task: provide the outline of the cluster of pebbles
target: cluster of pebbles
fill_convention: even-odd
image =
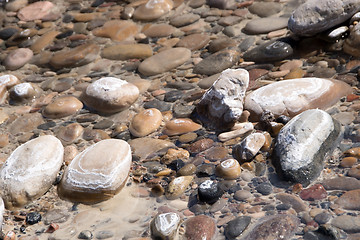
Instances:
[[[266,0],[130,0],[124,1],[86,0],[44,1],[22,0],[0,1],[0,164],[0,219],[1,239],[10,240],[114,239],[139,240],[161,239],[165,240],[266,239],[360,239],[360,115],[360,92],[357,85],[360,74],[360,2],[356,0]]]

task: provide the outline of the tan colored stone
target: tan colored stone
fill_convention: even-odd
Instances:
[[[132,38],[138,33],[138,29],[137,25],[133,22],[132,21],[118,20],[113,20],[106,22],[102,27],[98,28],[97,28],[92,31],[95,36],[103,37],[107,37],[110,38],[115,41],[121,41],[126,40]]]
[[[91,13],[77,13],[73,15],[74,19],[79,22],[88,22],[95,19],[99,18],[103,15],[102,14],[97,12],[93,12]]]
[[[162,23],[160,24],[153,24],[144,30],[143,31],[144,34],[148,37],[154,38],[155,37],[167,37],[174,33],[177,29],[169,24]]]
[[[224,178],[225,179],[238,179],[236,178],[240,177],[241,171],[240,165],[238,161],[234,159],[229,159],[222,161],[216,168],[216,174],[220,177]]]
[[[138,114],[134,116],[134,117],[130,125],[129,130],[133,136],[139,137],[143,137],[155,131],[159,128],[162,121],[162,116],[161,112],[157,109],[153,108],[145,110],[144,110]]]
[[[66,165],[67,166],[69,165],[71,161],[75,158],[78,153],[79,153],[76,147],[76,146],[73,145],[69,145],[64,148],[64,162]]]
[[[109,199],[119,192],[125,183],[130,169],[132,159],[130,146],[125,141],[114,139],[108,139],[99,142],[86,149],[74,158],[65,170],[64,175],[58,187],[59,196],[66,199],[77,202],[92,203],[103,201]]]
[[[45,48],[51,44],[54,40],[56,36],[61,32],[58,31],[50,31],[46,33],[39,38],[32,44],[30,48],[34,53],[34,54],[38,54],[40,52]]]
[[[165,195],[168,200],[173,200],[179,198],[186,190],[192,181],[194,177],[192,176],[180,176],[182,177],[178,177],[172,180],[169,184],[166,192]]]
[[[9,90],[10,96],[11,99],[15,101],[20,101],[31,100],[40,95],[42,91],[36,84],[25,82],[26,83],[21,83],[16,85]]]
[[[64,96],[55,99],[43,109],[42,113],[44,117],[51,118],[60,118],[72,115],[76,113],[81,110],[83,106],[82,102],[77,99],[76,97],[70,96]]]
[[[115,45],[107,47],[102,50],[102,57],[105,58],[113,60],[119,60],[138,59],[145,59],[153,55],[153,53],[152,49],[149,45],[143,44],[118,44],[120,45]]]
[[[346,157],[342,159],[340,163],[340,166],[346,168],[352,167],[356,162],[357,164],[357,158],[353,157]]]
[[[5,59],[4,58],[3,65],[9,70],[16,70],[22,67],[23,66],[32,59],[33,55],[33,53],[30,49],[26,48],[20,48],[10,52]]]
[[[194,122],[190,119],[184,118],[178,118],[180,119],[175,119],[168,122],[167,122],[164,130],[163,133],[170,136],[178,135],[199,130],[201,127],[201,125]]]
[[[198,50],[204,47],[209,43],[210,39],[211,38],[207,35],[203,34],[192,34],[182,38],[177,44],[176,46],[178,47],[182,47],[190,49],[191,51]]]
[[[134,13],[133,18],[137,20],[147,21],[151,21],[161,17],[162,16],[168,13],[173,7],[173,1],[169,0],[150,0],[146,2],[148,3],[142,5],[137,8],[136,9]]]
[[[81,136],[83,132],[83,127],[78,123],[72,123],[66,126],[62,126],[57,134],[57,136],[63,143],[68,144],[69,144],[73,142]]]
[[[105,77],[96,81],[87,87],[85,91],[82,92],[81,98],[86,105],[91,108],[99,112],[104,113],[113,113],[122,111],[130,106],[138,99],[139,95],[139,89],[134,85],[123,80],[117,78],[111,77]]]

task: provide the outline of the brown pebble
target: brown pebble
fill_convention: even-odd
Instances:
[[[2,133],[1,135],[0,133],[0,147],[4,147],[8,145],[9,143],[9,138],[8,134],[6,134]]]
[[[352,148],[345,151],[344,154],[344,155],[353,157],[360,158],[360,147],[355,147],[357,148]]]
[[[65,96],[57,98],[44,108],[42,113],[44,117],[51,118],[60,118],[72,115],[78,112],[83,106],[82,102],[77,99],[76,97],[70,96]]]
[[[346,157],[342,159],[340,163],[340,166],[346,168],[352,167],[357,161],[357,158],[353,157]]]
[[[241,170],[240,165],[238,161],[234,159],[229,159],[222,161],[216,168],[216,175],[225,179],[236,179],[240,176],[241,172]]]
[[[190,145],[188,149],[191,153],[198,153],[203,151],[211,147],[214,143],[215,142],[211,139],[202,139],[200,140],[199,140]]]
[[[170,121],[166,123],[165,130],[164,128],[163,134],[170,136],[178,135],[199,130],[201,127],[201,125],[194,122],[190,119],[186,118],[178,118],[180,119],[175,119]]]
[[[180,176],[189,176],[194,174],[196,170],[196,166],[194,164],[190,163],[188,164],[187,164],[180,169],[178,170],[177,175]]]

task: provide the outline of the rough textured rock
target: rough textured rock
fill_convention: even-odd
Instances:
[[[65,170],[63,177],[58,187],[59,196],[77,202],[91,203],[103,201],[109,199],[119,192],[125,183],[130,169],[132,159],[130,146],[124,140],[110,139],[103,140],[89,147],[75,157],[70,164]]]
[[[298,35],[305,36],[311,36],[328,29],[341,23],[351,18],[353,14],[357,12],[360,8],[360,3],[355,0],[341,1],[343,0],[308,0],[297,8],[293,13],[290,18],[288,24],[288,28],[293,32]]]
[[[243,111],[243,102],[245,95],[245,93],[249,83],[249,75],[247,71],[243,69],[229,69],[222,72],[218,79],[208,91],[203,96],[197,106],[197,111],[202,121],[206,124],[213,127],[229,128],[240,118]]]
[[[136,101],[139,96],[139,89],[134,85],[123,80],[117,78],[111,77],[105,77],[96,81],[87,87],[85,91],[84,90],[81,96],[81,100],[85,103],[85,105],[99,112],[104,113],[113,113],[121,111],[127,108]]]
[[[313,179],[317,178],[323,168],[324,159],[332,148],[335,141],[340,133],[340,125],[330,117],[332,116],[321,110],[316,109],[312,110],[308,110],[295,117],[284,126],[280,131],[277,138],[274,150],[274,158],[273,162],[276,167],[278,172],[282,174],[284,178],[293,182],[308,185]]]
[[[181,221],[180,217],[177,213],[171,212],[167,213],[162,213],[155,216],[151,223],[151,230],[152,236],[156,239],[160,239],[164,240],[169,239],[176,239]]]
[[[10,156],[2,167],[0,173],[0,183],[2,187],[1,195],[4,201],[6,208],[20,207],[41,196],[49,189],[55,180],[60,169],[63,159],[64,148],[59,140],[53,136],[47,135],[29,141],[26,143],[18,147]]]
[[[270,84],[260,88],[252,92],[246,96],[244,108],[250,111],[250,118],[256,120],[260,119],[262,113],[266,111],[271,112],[276,117],[283,115],[292,117],[308,109],[318,108],[325,109],[333,105],[342,97],[352,92],[352,90],[350,86],[343,82],[319,78],[302,78],[296,79],[286,80]]]
[[[248,161],[255,157],[255,156],[260,150],[265,143],[265,138],[264,134],[260,133],[252,133],[243,140],[241,142],[239,145],[234,146],[233,150],[233,154],[236,158],[238,160],[244,162],[244,161]]]
[[[188,219],[185,224],[186,228],[185,236],[187,240],[210,240],[214,239],[214,237],[216,229],[215,220],[212,218],[208,216],[204,215],[198,215],[198,216]]]
[[[275,239],[290,239],[296,232],[297,228],[300,223],[297,217],[292,215],[278,214],[279,215],[265,217],[259,220],[258,221],[255,226],[243,239],[246,240]]]

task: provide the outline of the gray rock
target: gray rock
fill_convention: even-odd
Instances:
[[[298,197],[294,195],[286,193],[280,193],[274,196],[284,204],[290,204],[293,209],[297,212],[301,212],[309,210],[308,209],[307,205],[305,204],[303,200],[302,200]]]
[[[331,225],[332,225],[341,229],[349,233],[355,233],[360,232],[360,217],[357,216],[357,217],[347,215],[343,215],[341,216],[336,217],[331,221]]]
[[[296,116],[282,128],[278,136],[274,150],[274,164],[276,167],[278,172],[286,179],[296,183],[300,183],[307,186],[313,180],[318,177],[323,168],[324,159],[333,146],[334,142],[340,134],[340,124],[332,119],[331,116],[324,111],[316,109],[308,110]]]
[[[255,14],[262,18],[270,16],[276,14],[280,12],[282,8],[282,6],[280,3],[276,2],[255,2],[247,9],[253,14]]]
[[[250,223],[251,221],[251,217],[247,216],[240,216],[242,217],[238,217],[233,220],[230,221],[225,228],[225,236],[229,239],[234,239],[242,233],[247,227]]]
[[[360,8],[360,2],[356,0],[348,0],[344,1],[340,0],[308,0],[294,11],[291,16],[288,23],[288,28],[294,33],[301,36],[311,36],[331,28],[351,18]]]
[[[231,68],[227,70],[223,71],[219,78],[207,92],[203,96],[197,106],[197,111],[202,121],[210,126],[218,126],[222,128],[226,128],[234,124],[241,116],[243,109],[243,100],[245,96],[245,93],[249,83],[249,75],[247,71],[243,69],[232,70]]]
[[[287,18],[271,17],[267,18],[259,18],[252,20],[245,25],[244,31],[249,34],[262,34],[277,30],[284,28],[286,28],[288,20]]]
[[[358,189],[360,189],[360,181],[355,178],[351,177],[335,177],[337,178],[327,179],[326,179],[321,183],[326,190],[343,190],[348,191]]]

